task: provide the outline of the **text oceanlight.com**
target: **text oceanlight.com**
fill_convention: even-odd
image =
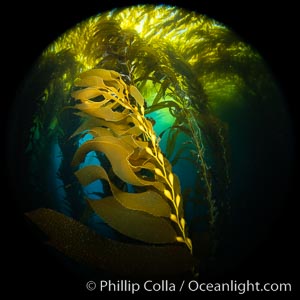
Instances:
[[[226,282],[214,283],[206,283],[195,280],[183,280],[180,282],[172,282],[168,280],[157,281],[147,280],[143,283],[130,281],[131,280],[100,280],[99,282],[91,281],[87,281],[86,286],[87,290],[91,291],[110,292],[128,292],[133,294],[141,291],[146,292],[204,292],[235,292],[239,294],[243,294],[249,292],[292,292],[292,287],[291,283],[268,283],[252,282],[248,280],[244,282],[239,282],[236,280],[231,280]]]

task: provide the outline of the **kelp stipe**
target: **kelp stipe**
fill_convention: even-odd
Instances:
[[[111,164],[111,170],[106,170],[101,166],[92,165],[84,167],[76,171],[75,174],[82,185],[85,186],[99,179],[108,182],[111,189],[111,195],[99,200],[93,200],[87,199],[89,206],[110,226],[128,237],[148,243],[155,243],[159,244],[180,242],[185,244],[192,253],[192,241],[188,238],[186,222],[184,217],[182,196],[178,177],[172,171],[172,166],[162,153],[156,136],[151,123],[145,116],[144,99],[135,86],[126,84],[119,72],[102,69],[93,69],[80,75],[74,84],[82,89],[74,91],[72,95],[78,103],[74,107],[85,120],[72,136],[92,134],[93,139],[85,142],[79,147],[74,156],[72,165],[77,166],[84,161],[87,153],[91,151],[103,152]],[[121,191],[112,180],[116,176],[125,183],[132,185],[134,192],[132,193]]]

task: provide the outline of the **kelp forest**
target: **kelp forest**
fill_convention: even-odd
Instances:
[[[62,35],[45,50],[32,68],[19,96],[24,103],[31,102],[27,109],[31,118],[24,122],[23,152],[26,159],[22,168],[29,171],[23,182],[31,201],[24,209],[27,217],[49,237],[48,244],[75,261],[92,269],[123,276],[175,276],[180,275],[197,276],[215,264],[231,219],[232,160],[233,156],[230,124],[224,114],[228,105],[239,105],[245,100],[254,103],[267,101],[263,89],[276,90],[260,55],[224,25],[207,17],[175,7],[142,5],[101,13],[77,25]]]

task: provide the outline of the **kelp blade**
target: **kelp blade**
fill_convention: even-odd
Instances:
[[[173,245],[157,246],[128,244],[112,240],[102,237],[86,226],[73,219],[55,211],[50,209],[40,208],[25,215],[46,234],[49,239],[48,244],[72,259],[79,263],[100,271],[105,271],[119,275],[134,278],[166,278],[166,276],[177,276],[190,273],[197,263],[196,259],[190,254],[187,248],[182,245]]]
[[[138,193],[132,193],[124,192],[117,188],[111,181],[105,170],[100,166],[92,165],[82,168],[75,172],[75,174],[79,181],[84,187],[95,181],[99,179],[105,179],[109,184],[113,195],[116,200],[127,209],[142,211],[156,216],[169,217],[171,213],[170,207],[162,197],[161,195],[156,192],[152,190],[147,190],[146,192]]]
[[[176,232],[168,221],[163,218],[153,216],[153,215],[136,210],[128,209],[123,206],[113,197],[110,196],[100,200],[89,200],[88,203],[93,210],[98,215],[108,224],[113,228],[123,234],[131,238],[148,243],[163,244],[176,242]]]

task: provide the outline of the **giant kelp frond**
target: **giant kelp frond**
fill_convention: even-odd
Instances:
[[[104,168],[100,166],[88,166],[78,170],[76,175],[80,182],[84,186],[98,179],[108,181],[113,195],[100,200],[88,200],[89,206],[112,227],[129,237],[149,243],[162,243],[183,242],[192,252],[192,242],[187,236],[186,222],[184,218],[179,180],[173,172],[170,164],[161,151],[150,121],[145,117],[144,100],[141,94],[135,86],[126,84],[122,79],[122,75],[114,71],[99,69],[94,69],[81,74],[76,82],[76,86],[81,88],[73,93],[73,97],[79,102],[75,106],[87,119],[79,130],[87,130],[94,138],[82,144],[76,152],[73,159],[73,165],[76,166],[83,162],[87,153],[93,151],[104,153],[110,162],[113,173],[124,182],[133,186],[143,188],[143,192],[128,193],[118,189]],[[95,125],[89,128],[90,123]]]

